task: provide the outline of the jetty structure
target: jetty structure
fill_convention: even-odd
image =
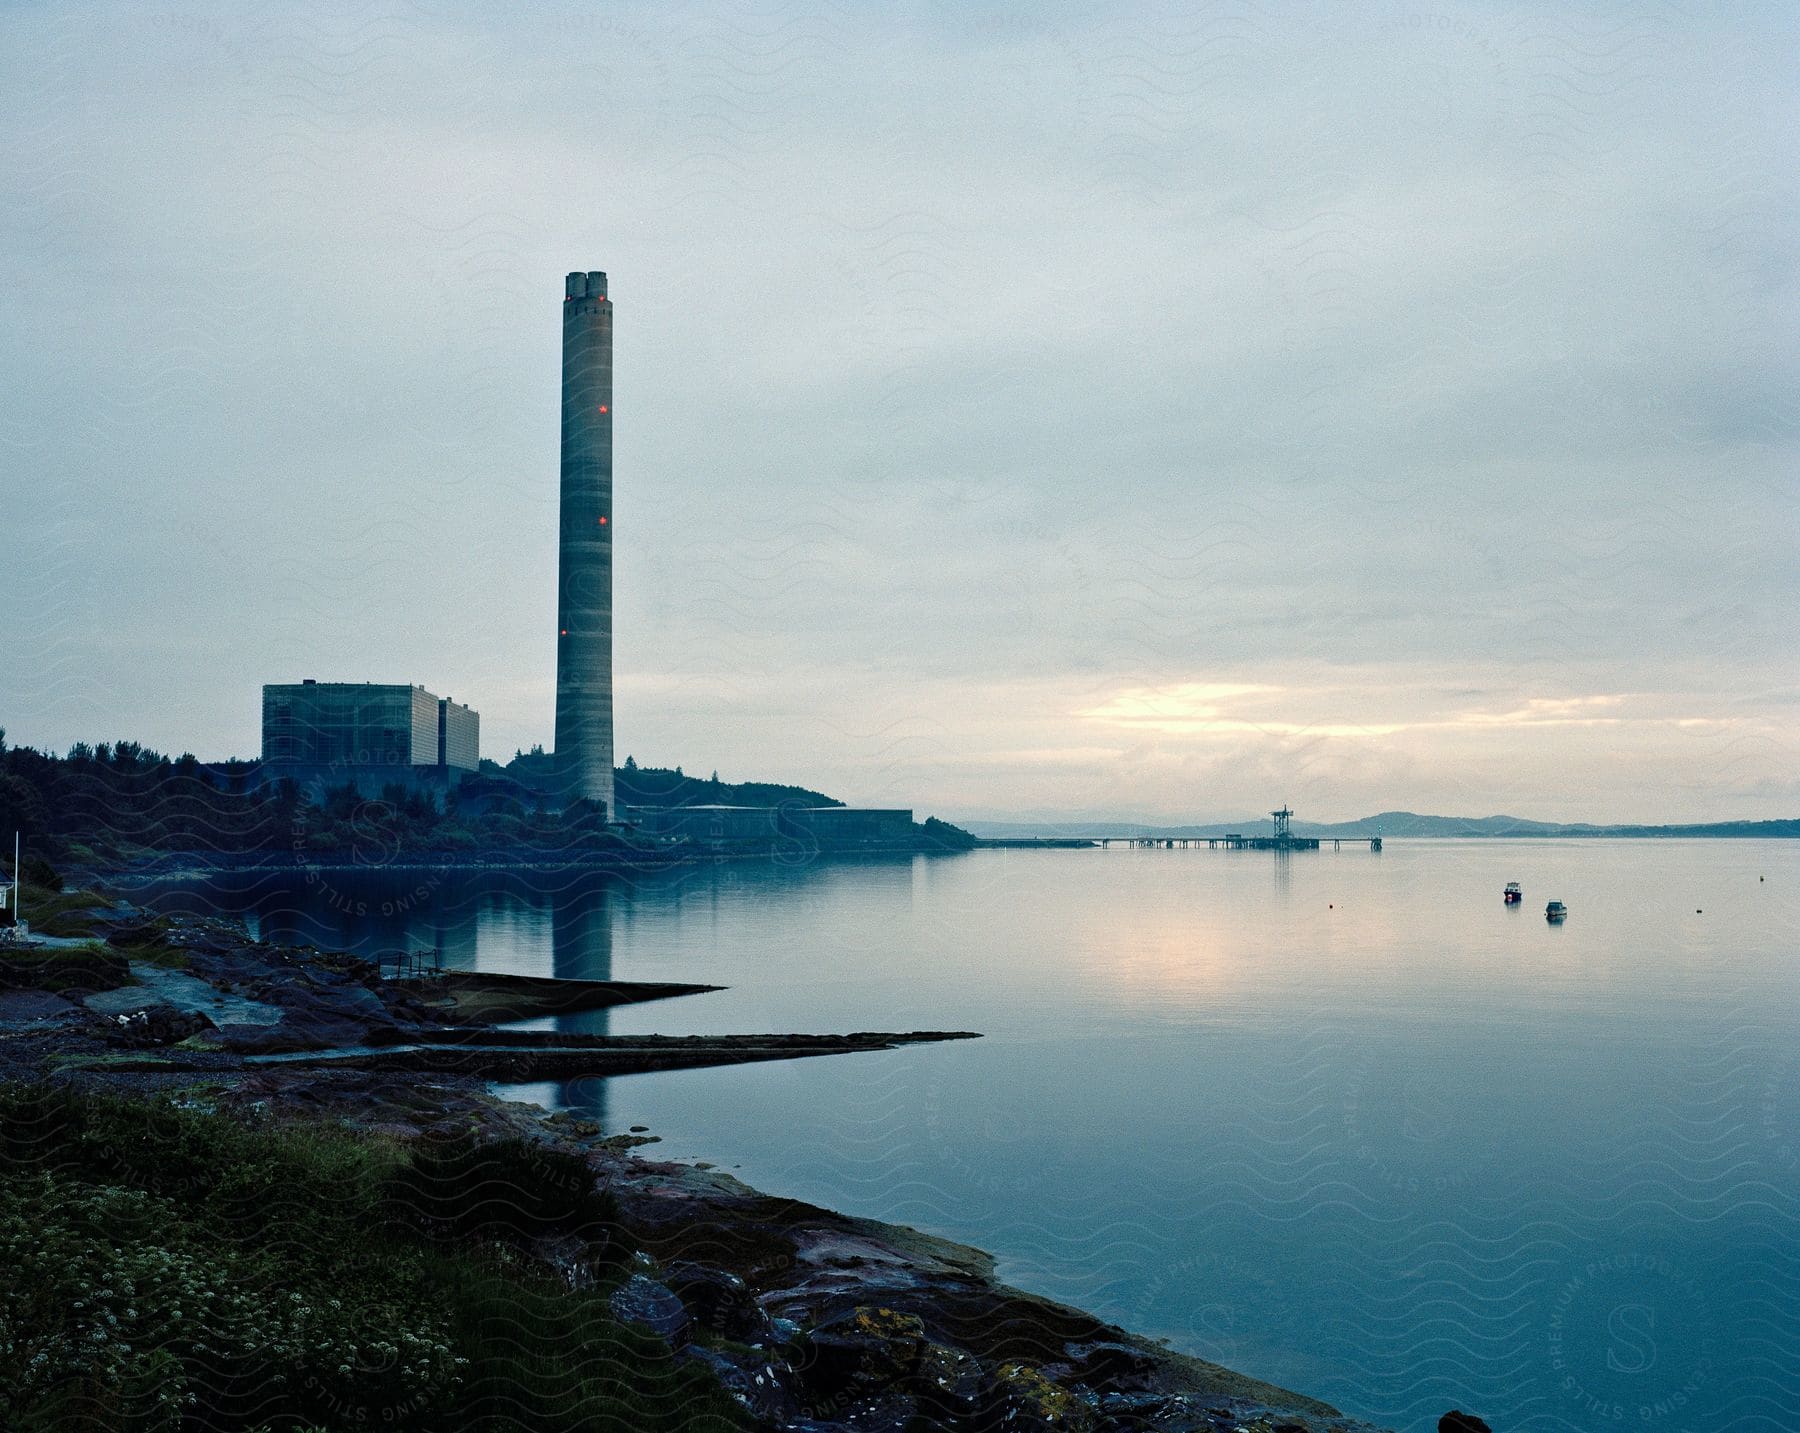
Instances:
[[[1345,844],[1358,845],[1366,843],[1372,852],[1382,851],[1382,837],[1317,837],[1296,835],[1291,829],[1292,811],[1285,805],[1272,813],[1272,834],[1265,836],[1232,832],[1217,836],[1098,838],[1096,844],[1106,846],[1117,843],[1121,844],[1168,848],[1204,846],[1210,849],[1293,851],[1317,851],[1327,842],[1335,851]]]
[[[559,792],[567,802],[589,801],[603,807],[608,820],[615,822],[612,653],[612,348],[613,314],[604,271],[586,271],[566,275],[563,313],[558,570],[557,665],[554,748]]]
[[[1007,837],[979,838],[977,846],[987,848],[1037,849],[1124,846],[1129,847],[1175,849],[1197,848],[1239,850],[1318,851],[1327,843],[1336,851],[1344,845],[1367,845],[1372,853],[1383,849],[1383,837],[1316,837],[1295,835],[1291,828],[1292,810],[1285,806],[1271,813],[1273,829],[1269,836],[1231,832],[1215,835],[1074,835],[1050,837]]]

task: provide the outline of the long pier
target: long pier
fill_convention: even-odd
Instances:
[[[1237,832],[1214,837],[1104,837],[1095,839],[1094,844],[1104,847],[1114,844],[1152,848],[1174,849],[1204,846],[1209,849],[1237,849],[1291,851],[1317,851],[1328,845],[1336,851],[1346,844],[1354,846],[1367,844],[1371,851],[1381,851],[1383,838],[1379,836],[1360,837],[1248,836]]]
[[[1367,845],[1372,852],[1382,851],[1383,837],[1307,837],[1291,836],[1280,838],[1229,833],[1217,836],[1174,837],[1154,836],[1088,836],[979,838],[979,847],[990,849],[1091,849],[1117,846],[1150,849],[1190,849],[1195,848],[1241,850],[1316,851],[1328,846],[1335,851],[1346,845]]]
[[[1318,851],[1327,841],[1335,852],[1345,844],[1356,845],[1367,844],[1371,852],[1382,851],[1382,837],[1311,837],[1295,835],[1290,828],[1292,811],[1285,806],[1271,814],[1274,833],[1267,836],[1232,833],[1210,836],[1085,836],[996,838],[982,839],[978,844],[990,848],[1109,848],[1114,845],[1139,848],[1190,849],[1204,845],[1207,849],[1293,851]]]

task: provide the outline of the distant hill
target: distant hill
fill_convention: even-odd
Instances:
[[[1390,811],[1352,821],[1337,823],[1293,822],[1294,835],[1326,837],[1445,838],[1514,837],[1711,838],[1800,838],[1800,819],[1721,822],[1681,825],[1601,825],[1582,823],[1550,823],[1503,815],[1480,817],[1449,817]],[[1148,822],[1036,822],[962,821],[963,827],[980,838],[1000,838],[1094,836],[1105,837],[1206,838],[1230,834],[1267,835],[1271,827],[1267,816],[1232,822],[1162,827]]]
[[[716,774],[704,779],[684,774],[680,768],[673,769],[626,766],[615,770],[615,788],[619,805],[624,809],[658,806],[721,805],[764,807],[794,804],[815,807],[843,806],[842,801],[803,787],[765,782],[724,782]]]
[[[705,778],[688,775],[680,768],[640,767],[628,756],[625,765],[615,768],[616,803],[622,809],[702,805],[728,805],[766,807],[794,804],[813,807],[842,806],[844,802],[806,788],[775,783],[721,781],[716,772]],[[555,790],[554,755],[536,746],[529,752],[519,752],[503,767],[484,760],[483,767],[487,774],[506,777],[535,792]]]
[[[1484,817],[1444,817],[1393,811],[1351,822],[1319,825],[1296,823],[1299,834],[1336,836],[1375,835],[1402,837],[1528,837],[1596,836],[1644,838],[1748,837],[1800,838],[1800,819],[1657,825],[1550,823],[1503,815]]]

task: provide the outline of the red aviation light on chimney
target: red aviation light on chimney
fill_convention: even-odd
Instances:
[[[609,407],[606,405],[600,405],[597,411],[601,414],[609,414]]]
[[[608,518],[603,515],[597,518],[597,525],[602,526],[608,525]]]

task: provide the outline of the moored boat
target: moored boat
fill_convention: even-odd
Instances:
[[[1520,883],[1515,880],[1507,883],[1504,889],[1504,902],[1509,905],[1522,903],[1522,891]]]
[[[1567,909],[1564,903],[1553,899],[1546,906],[1546,919],[1553,923],[1560,923],[1567,916]]]

